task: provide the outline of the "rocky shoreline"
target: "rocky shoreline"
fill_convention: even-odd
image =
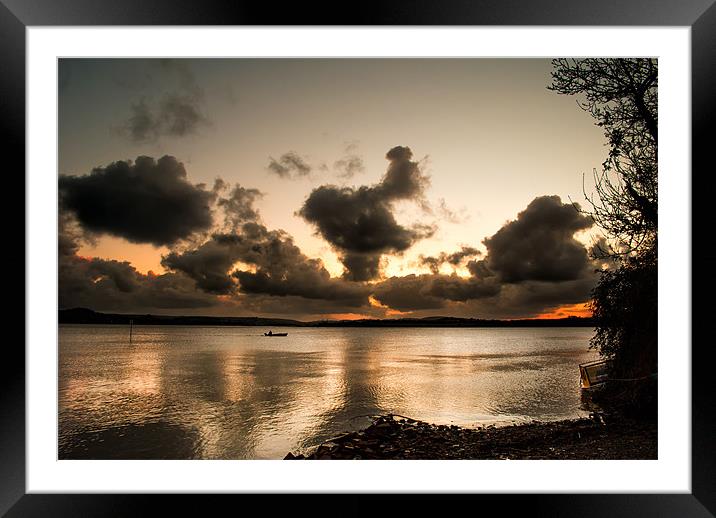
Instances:
[[[436,425],[392,414],[375,417],[372,424],[363,430],[345,433],[321,444],[311,452],[299,453],[288,453],[284,460],[317,459],[491,459],[657,459],[657,425],[655,421],[639,420],[612,414],[593,413],[587,418],[549,422],[539,422],[499,427],[493,425],[475,429],[444,425]]]

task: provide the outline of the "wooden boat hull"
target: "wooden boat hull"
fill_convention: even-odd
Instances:
[[[580,373],[580,384],[581,388],[588,389],[596,385],[599,385],[608,380],[608,370],[609,364],[608,360],[598,360],[579,365]]]

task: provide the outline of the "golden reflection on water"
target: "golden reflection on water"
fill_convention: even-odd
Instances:
[[[524,419],[556,419],[582,415],[576,365],[595,356],[587,348],[592,329],[357,329],[345,328],[307,329],[289,328],[287,338],[264,338],[258,328],[136,327],[133,342],[129,345],[125,330],[115,326],[61,326],[60,331],[60,408],[60,458],[281,458],[289,451],[311,447],[342,431],[360,428],[369,423],[367,416],[391,412],[429,421],[467,426]]]
[[[129,356],[124,375],[127,390],[137,395],[152,396],[158,396],[161,391],[161,369],[164,362],[159,350],[155,348],[142,348],[138,347],[130,349]]]

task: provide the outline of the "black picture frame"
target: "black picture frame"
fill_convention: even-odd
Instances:
[[[692,282],[692,344],[668,344],[672,347],[692,348],[692,493],[684,494],[479,495],[479,504],[496,504],[503,514],[520,511],[539,516],[716,516],[716,457],[713,446],[716,438],[712,392],[712,338],[697,339],[698,332],[716,309],[713,293],[716,267],[716,252],[710,251],[711,218],[707,211],[716,188],[712,166],[708,128],[712,125],[716,92],[716,7],[713,0],[629,0],[596,2],[589,0],[468,0],[364,2],[348,5],[321,2],[274,4],[242,1],[130,0],[0,0],[0,140],[12,165],[5,172],[6,190],[13,176],[17,183],[11,187],[24,193],[25,156],[23,151],[25,139],[25,31],[28,26],[97,25],[452,25],[691,26],[692,92],[692,250],[682,252],[691,254]],[[119,516],[148,513],[147,500],[159,497],[143,495],[42,495],[25,493],[25,355],[16,338],[5,340],[0,396],[0,513],[9,516]],[[341,504],[344,511],[373,512],[352,495],[350,505]],[[187,510],[187,495],[176,495],[171,501]],[[218,499],[203,497],[203,506]],[[29,275],[24,262],[16,267]],[[12,299],[16,308],[25,307]],[[202,515],[211,512],[204,506]]]

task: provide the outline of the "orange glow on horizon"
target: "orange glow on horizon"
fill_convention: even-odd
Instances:
[[[325,317],[326,320],[354,320],[367,319],[372,318],[366,315],[355,313],[335,313],[333,314],[326,314]]]
[[[537,319],[555,319],[564,318],[572,316],[579,317],[591,317],[592,313],[588,306],[588,302],[573,304],[560,306],[548,312],[540,314],[535,317]]]

